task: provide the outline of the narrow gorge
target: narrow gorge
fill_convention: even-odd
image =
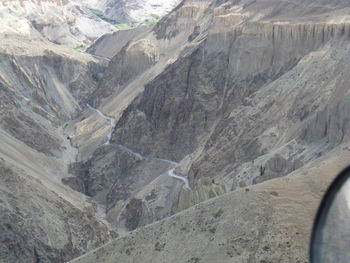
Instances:
[[[348,164],[350,144],[350,103],[348,74],[350,70],[350,5],[347,0],[192,0],[160,2],[156,1],[62,1],[28,1],[19,2],[0,1],[0,17],[3,17],[0,50],[0,262],[134,262],[182,262],[186,263],[235,262],[308,262],[308,243],[314,215],[321,197],[334,176]],[[130,28],[121,31],[120,25],[130,23]],[[107,20],[124,18],[114,25]],[[70,16],[79,12],[75,20]]]

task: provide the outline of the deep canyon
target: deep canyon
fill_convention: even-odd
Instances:
[[[350,97],[349,93],[350,51],[350,3],[345,0],[215,0],[153,1],[22,1],[0,1],[0,152],[0,262],[160,262],[204,263],[209,262],[308,262],[308,244],[313,219],[319,202],[329,183],[348,163],[350,152]],[[118,21],[132,26],[123,31],[107,20]],[[99,9],[104,15],[95,15]]]

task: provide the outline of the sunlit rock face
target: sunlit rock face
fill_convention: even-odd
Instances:
[[[67,45],[75,48],[79,46],[82,48],[88,45],[103,34],[110,33],[116,30],[114,26],[102,20],[91,12],[87,7],[83,1],[56,1],[52,0],[40,1],[31,0],[19,1],[12,1],[2,0],[0,3],[0,14],[1,24],[0,33],[6,33],[19,34],[31,37],[44,37],[55,43]]]
[[[174,9],[180,2],[180,0],[171,0],[167,1],[155,0],[103,0],[104,11],[108,17],[110,17],[120,21],[124,21],[135,24],[141,23],[147,20],[150,20],[160,18],[164,16]]]

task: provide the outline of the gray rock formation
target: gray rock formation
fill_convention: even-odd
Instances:
[[[87,7],[84,0],[72,1],[65,0],[61,1],[57,0],[45,0],[41,1],[27,0],[2,0],[0,3],[0,17],[2,25],[0,31],[0,33],[18,34],[29,37],[44,37],[55,43],[63,44],[72,47],[82,49],[87,46],[93,41],[102,35],[116,31],[115,27],[93,14]]]
[[[71,176],[68,172],[68,165],[75,160],[77,150],[70,145],[69,136],[64,133],[64,123],[77,115],[81,106],[97,86],[97,76],[105,70],[91,57],[40,39],[27,39],[19,36],[1,35],[0,54],[0,178],[0,262],[65,262],[105,243],[117,236],[96,213],[96,203],[61,183],[61,178],[76,190],[82,190],[73,186]]]
[[[110,244],[111,249],[105,255],[99,250],[92,256],[86,257],[87,262],[111,262],[113,256],[124,262],[142,260],[160,262],[211,262],[215,261],[290,262],[305,261],[308,233],[315,208],[322,188],[315,176],[311,178],[302,175],[341,156],[329,154],[334,148],[346,156],[349,138],[349,92],[348,85],[350,34],[349,3],[345,1],[304,0],[288,1],[275,0],[203,1],[185,0],[149,31],[141,32],[132,31],[106,36],[95,43],[91,52],[112,58],[101,63],[91,56],[41,40],[9,36],[3,37],[0,46],[0,157],[19,177],[40,182],[45,190],[58,197],[55,203],[66,202],[67,210],[78,211],[73,217],[73,225],[81,217],[87,225],[102,222],[95,239],[79,228],[70,233],[64,222],[65,214],[59,209],[48,217],[56,217],[63,236],[71,234],[72,238],[61,247],[45,236],[50,230],[37,230],[46,216],[35,223],[33,236],[40,236],[40,248],[18,254],[50,260],[52,250],[54,260],[62,262],[110,239],[110,227],[126,232],[179,213],[168,220],[137,230],[137,239],[131,234]],[[38,196],[38,205],[28,197],[27,203],[45,214],[46,208]],[[297,169],[300,176],[265,182],[274,178],[289,175]],[[109,50],[112,41],[123,35],[125,40]],[[17,206],[16,202],[5,200],[12,207],[6,210],[5,217]],[[91,244],[75,242],[80,237],[91,238]],[[17,227],[14,240],[24,239],[32,235],[21,236]],[[35,216],[19,206],[17,213]],[[18,200],[26,198],[14,191]],[[59,258],[65,252],[68,258]],[[21,243],[24,252],[27,246]]]
[[[180,0],[170,0],[166,1],[156,0],[103,0],[103,9],[107,16],[115,19],[120,21],[124,21],[135,24],[141,23],[147,20],[150,20],[160,18],[167,14],[180,3]]]
[[[179,189],[173,202],[171,214],[224,192],[285,175],[321,156],[338,145],[348,141],[347,131],[348,95],[346,74],[349,70],[347,51],[349,47],[350,27],[348,15],[349,6],[345,0],[324,4],[319,0],[290,2],[273,0],[265,1],[231,1],[217,2],[209,1],[184,1],[172,12],[161,20],[149,33],[129,42],[111,61],[101,82],[92,97],[92,104],[117,121],[110,140],[144,156],[160,157],[180,163],[178,170],[182,176],[190,178],[192,193]],[[91,133],[77,133],[73,140],[76,146],[82,150],[79,158],[86,163],[95,150],[99,151],[97,141],[90,142]],[[115,207],[107,207],[116,214],[108,219],[117,222],[127,205],[114,203]],[[96,123],[96,118],[89,116],[81,122],[77,121],[73,126],[76,131]],[[139,200],[135,194],[147,187],[147,193],[152,193],[152,185],[139,185],[137,191],[133,191],[128,200]],[[109,200],[117,200],[118,192],[101,187],[100,192],[109,192]],[[143,204],[138,206],[143,212],[145,222],[152,222],[145,208],[146,200],[142,198]],[[97,170],[89,169],[89,177],[96,178],[103,174],[103,167]],[[164,189],[162,195],[169,195],[173,191]],[[164,214],[168,214],[167,206],[161,206]],[[153,174],[154,178],[161,178],[159,174]],[[148,167],[145,162],[139,167]],[[113,169],[120,169],[114,164]]]
[[[169,218],[134,231],[71,262],[89,263],[98,262],[104,263],[125,262],[161,263],[166,262],[198,262],[205,263],[218,262],[222,263],[237,262],[308,262],[308,246],[312,223],[321,197],[336,174],[347,165],[350,154],[348,150],[337,149],[325,158],[309,163],[309,167],[302,168],[291,175],[235,191],[202,203]]]
[[[121,231],[129,231],[134,229],[139,226],[144,225],[163,218],[172,214],[172,210],[173,200],[177,199],[179,190],[181,186],[167,174],[172,165],[167,161],[149,157],[139,157],[132,154],[116,144],[111,144],[99,148],[94,153],[92,158],[86,163],[78,163],[71,165],[70,172],[76,175],[79,181],[82,181],[85,188],[83,192],[102,205],[106,206],[107,219]],[[162,196],[164,191],[170,191],[166,196]]]
[[[113,58],[106,71],[103,79],[100,84],[103,88],[98,88],[93,96],[94,105],[99,105],[100,98],[102,99],[112,95],[116,96],[123,91],[123,89],[129,81],[134,79],[158,62],[159,58],[159,54],[156,46],[150,40],[142,39],[140,41],[132,42],[122,48],[122,50]]]
[[[152,28],[152,26],[140,26],[133,29],[127,30],[121,30],[110,34],[106,34],[97,39],[86,51],[91,54],[102,57],[105,57],[110,59],[117,55],[126,44],[130,41],[142,37],[142,35],[147,34]]]
[[[73,52],[68,48],[60,48],[43,40],[29,40],[18,36],[3,35],[0,51],[0,76],[1,102],[0,127],[15,137],[31,147],[46,154],[57,155],[64,150],[62,140],[55,132],[51,127],[57,128],[65,122],[76,116],[89,97],[96,90],[98,79],[105,69],[95,61],[86,55]],[[36,47],[35,51],[31,51],[34,45]]]
[[[1,234],[0,241],[0,262],[65,262],[87,251],[102,245],[117,235],[108,229],[103,223],[98,221],[94,216],[93,207],[88,210],[81,210],[71,204],[46,187],[39,181],[34,179],[26,174],[25,172],[13,167],[2,160],[0,162],[0,178],[1,182],[0,191],[0,230]]]

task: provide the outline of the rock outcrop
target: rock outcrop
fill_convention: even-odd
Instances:
[[[110,34],[106,34],[102,36],[98,39],[85,51],[96,56],[103,57],[111,59],[120,52],[123,47],[129,42],[137,39],[148,33],[152,28],[152,26],[140,26],[133,29],[125,30],[121,30]]]

